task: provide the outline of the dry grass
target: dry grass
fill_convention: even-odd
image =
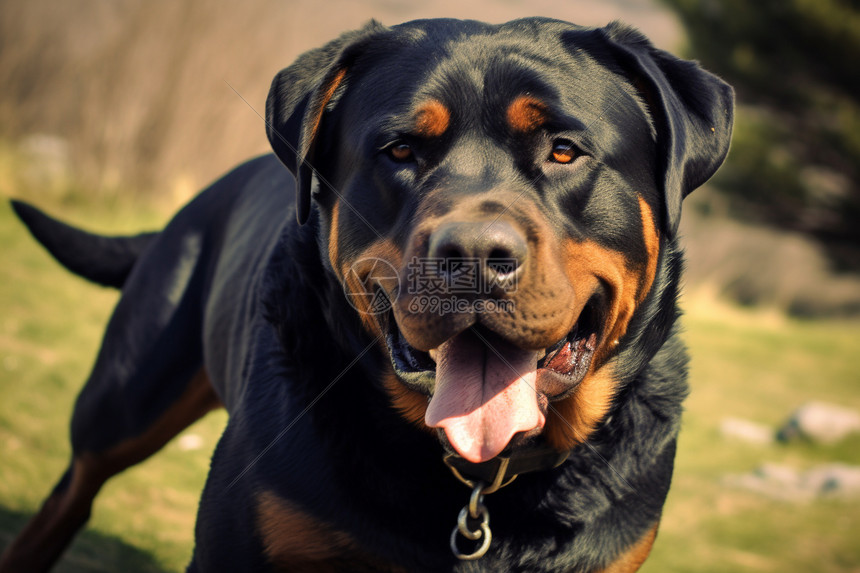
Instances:
[[[755,226],[732,220],[721,213],[719,195],[706,188],[697,191],[687,199],[681,231],[687,254],[687,272],[685,278],[689,291],[698,297],[730,300],[745,306],[762,308],[799,317],[828,316],[860,316],[860,275],[834,272],[825,251],[817,244],[802,234]]]

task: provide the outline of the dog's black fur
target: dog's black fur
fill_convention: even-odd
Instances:
[[[109,239],[68,228],[22,202],[13,206],[37,238],[74,273],[123,290],[90,379],[80,395],[72,421],[73,461],[43,508],[0,561],[2,572],[49,568],[87,518],[92,499],[107,478],[151,454],[193,420],[221,403],[231,413],[201,499],[191,571],[357,571],[634,571],[650,549],[669,486],[685,384],[687,358],[676,328],[681,253],[676,241],[682,198],[712,175],[727,154],[732,122],[732,89],[697,66],[655,49],[638,33],[617,23],[597,30],[544,19],[526,19],[498,26],[451,20],[416,21],[391,28],[373,23],[306,54],[275,78],[267,104],[267,127],[275,154],[248,161],[203,191],[158,234]],[[499,455],[494,439],[509,429],[506,422],[488,422],[474,435],[439,429],[427,400],[443,395],[447,378],[429,360],[480,337],[486,396],[494,346],[513,364],[539,360],[533,398],[494,412],[539,416],[541,424],[518,427],[505,455],[543,447],[571,452],[562,466],[532,470],[487,498],[493,539],[485,557],[460,562],[449,548],[449,534],[470,493],[441,462],[445,451],[458,453],[467,467]],[[483,263],[499,251],[517,259],[517,292],[470,293],[470,301],[512,300],[517,310],[492,316],[458,311],[445,315],[407,309],[411,257],[474,255]],[[344,296],[344,286],[368,285],[394,306],[380,314]],[[392,289],[377,271],[360,266],[368,258],[384,259],[399,273],[400,291]],[[570,355],[551,354],[557,340]],[[478,272],[499,278],[487,265]]]

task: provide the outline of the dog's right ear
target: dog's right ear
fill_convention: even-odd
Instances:
[[[389,29],[374,20],[361,29],[347,33],[320,48],[307,52],[298,58],[295,63],[279,72],[273,80],[266,102],[266,123],[268,139],[276,155],[295,176],[297,185],[296,213],[299,224],[304,224],[309,216],[311,205],[311,185],[314,173],[313,160],[316,139],[325,113],[339,87],[346,82],[351,61],[355,59],[369,39]]]

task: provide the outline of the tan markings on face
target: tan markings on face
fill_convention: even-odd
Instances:
[[[607,315],[603,317],[605,326],[602,339],[592,362],[598,366],[602,365],[613,344],[625,332],[636,305],[639,286],[640,273],[628,267],[627,259],[622,253],[605,248],[592,241],[575,242],[569,240],[565,246],[567,265],[566,270],[570,284],[574,285],[579,300],[586,292],[580,293],[583,285],[591,286],[596,279],[606,289],[610,298]]]
[[[642,219],[644,244],[647,252],[647,263],[644,278],[640,287],[639,300],[640,304],[650,290],[655,277],[659,255],[659,235],[655,224],[652,210],[645,200],[640,195],[639,200],[640,213]]]
[[[265,554],[272,564],[290,570],[297,566],[306,569],[309,563],[319,562],[340,557],[356,548],[355,542],[348,534],[335,529],[304,512],[289,501],[269,491],[263,491],[256,497],[256,526],[262,540]]]
[[[551,444],[561,450],[570,449],[588,438],[598,423],[606,414],[616,391],[616,384],[612,363],[606,360],[619,339],[625,334],[637,305],[642,302],[649,291],[654,280],[659,251],[659,241],[650,208],[641,198],[639,202],[643,225],[643,239],[647,254],[647,261],[643,268],[631,267],[622,253],[608,249],[590,241],[577,242],[569,240],[565,246],[567,265],[566,270],[569,282],[575,288],[577,301],[594,291],[595,280],[603,284],[610,297],[608,311],[604,319],[605,329],[588,373],[572,396],[553,404],[554,409],[564,420],[553,414],[548,418],[546,434]]]
[[[419,135],[426,137],[438,137],[446,132],[451,122],[451,113],[443,103],[437,100],[431,100],[420,107],[415,114],[415,132]]]
[[[560,451],[571,450],[575,445],[585,442],[608,411],[615,393],[617,383],[610,364],[586,375],[573,395],[561,401],[552,403],[544,432],[547,442]]]
[[[635,543],[617,559],[598,573],[632,573],[638,570],[645,561],[650,553],[651,549],[656,538],[659,524],[659,521],[639,540]]]
[[[450,112],[446,106],[437,100],[431,100],[420,107],[415,115],[415,130],[418,135],[426,137],[438,137],[444,134],[448,128],[450,123]]]
[[[545,103],[534,97],[526,95],[520,95],[509,106],[506,114],[507,122],[514,131],[523,132],[533,131],[543,125],[548,119],[547,111],[548,109]]]
[[[374,300],[370,291],[367,296],[354,296],[357,294],[377,288],[382,288],[393,302],[397,292],[398,281],[394,273],[400,268],[402,256],[398,247],[390,239],[380,239],[372,243],[351,260],[336,259],[333,263],[333,268],[339,270],[339,276],[346,296],[350,297],[351,304],[355,307],[364,326],[367,331],[381,338],[383,346],[385,343],[383,333],[376,319],[378,312],[371,307]],[[338,237],[333,229],[330,233],[330,239]]]
[[[391,398],[392,404],[405,420],[422,429],[435,434],[435,430],[428,427],[425,423],[425,416],[428,405],[428,398],[421,394],[404,386],[392,372],[386,376],[384,383],[385,388]]]
[[[345,294],[356,309],[365,330],[378,338],[380,347],[384,356],[388,356],[387,344],[384,333],[378,321],[379,315],[370,307],[373,300],[370,296],[355,296],[354,293],[361,293],[374,286],[375,282],[388,293],[392,303],[399,289],[398,281],[391,276],[393,270],[400,269],[402,258],[399,248],[390,240],[384,239],[373,242],[352,259],[340,261],[338,247],[334,246],[338,237],[337,226],[339,215],[337,204],[332,215],[329,252],[332,268],[338,272]],[[396,378],[393,372],[384,374],[383,385],[391,400],[392,404],[406,420],[420,427],[425,427],[423,420],[427,404],[426,398],[404,386]]]

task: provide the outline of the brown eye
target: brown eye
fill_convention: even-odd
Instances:
[[[408,162],[414,159],[413,151],[410,145],[406,143],[400,142],[401,143],[396,143],[388,148],[388,155],[394,160],[398,162]]]
[[[549,159],[556,163],[567,164],[573,161],[577,155],[577,151],[573,144],[564,140],[555,142]]]

